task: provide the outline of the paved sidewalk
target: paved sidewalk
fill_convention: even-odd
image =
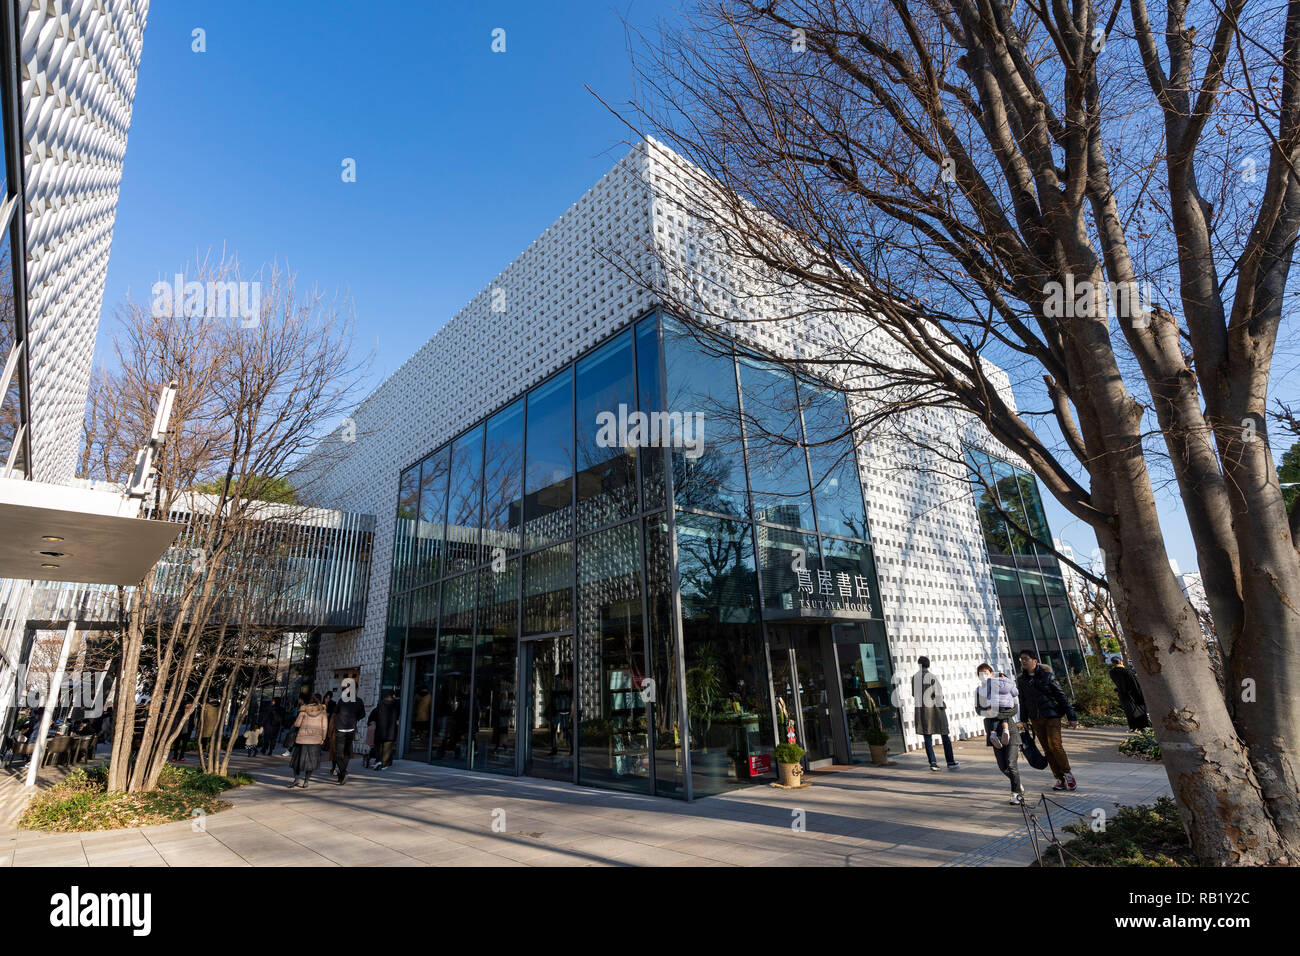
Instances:
[[[227,794],[233,809],[209,817],[201,831],[188,822],[90,834],[43,834],[0,827],[0,865],[43,866],[586,865],[1024,865],[1033,859],[1020,810],[1008,805],[1005,779],[996,771],[991,750],[977,739],[956,744],[961,770],[933,773],[919,754],[900,755],[894,768],[854,767],[816,774],[813,787],[791,791],[762,786],[691,803],[614,793],[525,778],[501,778],[400,761],[383,773],[362,770],[358,760],[345,788],[335,785],[326,770],[306,792],[286,788],[290,775],[285,757],[242,758],[234,762],[259,782]],[[1170,791],[1162,766],[1117,756],[1114,749],[1124,734],[1113,730],[1082,730],[1065,735],[1081,788],[1058,801],[1083,813],[1115,804],[1147,802]],[[1053,782],[1046,771],[1029,771],[1025,784],[1034,796]],[[803,831],[793,828],[802,815]]]

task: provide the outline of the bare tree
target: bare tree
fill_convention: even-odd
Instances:
[[[622,112],[637,133],[664,141],[689,161],[680,190],[665,190],[664,207],[716,242],[730,267],[720,270],[706,243],[667,262],[655,285],[666,302],[710,335],[731,333],[762,299],[771,330],[786,322],[815,330],[821,349],[790,364],[805,374],[837,368],[857,400],[859,435],[939,406],[964,408],[1032,469],[1055,499],[1096,532],[1121,627],[1133,654],[1174,791],[1197,854],[1214,864],[1296,862],[1300,839],[1296,728],[1300,726],[1300,566],[1265,430],[1271,358],[1294,287],[1290,270],[1300,217],[1300,6],[1168,1],[1162,25],[1152,26],[1145,0],[1048,4],[1032,0],[704,0],[685,24],[647,42],[637,102]],[[1229,699],[1221,695],[1194,611],[1171,570],[1155,503],[1157,482],[1172,482],[1185,508],[1225,659]]]
[[[115,370],[99,375],[83,460],[90,476],[122,481],[150,427],[159,387],[171,380],[179,384],[168,441],[160,459],[151,516],[185,522],[186,528],[167,556],[129,593],[121,591],[122,625],[113,748],[109,771],[110,790],[141,790],[155,787],[171,744],[194,709],[213,697],[225,700],[225,715],[241,681],[255,681],[265,658],[265,622],[279,592],[292,584],[283,572],[284,535],[275,530],[292,525],[300,507],[258,500],[283,477],[352,401],[361,370],[351,357],[351,318],[346,309],[315,292],[300,293],[293,277],[272,266],[244,281],[235,262],[200,263],[193,278],[208,293],[174,303],[128,304],[120,311]],[[212,290],[228,290],[242,282],[257,282],[253,314],[214,313]],[[233,742],[218,734],[202,761],[207,770],[225,770]],[[135,743],[135,688],[142,686],[148,696],[147,715]],[[198,485],[218,489],[209,495],[190,491]]]

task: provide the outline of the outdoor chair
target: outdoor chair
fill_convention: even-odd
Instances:
[[[34,743],[29,741],[18,744],[12,737],[6,743],[6,755],[5,770],[13,769],[14,762],[20,758],[25,758],[24,762],[30,758],[34,752]]]
[[[43,759],[42,766],[63,764],[67,764],[71,761],[74,738],[66,736],[56,736],[47,738]]]

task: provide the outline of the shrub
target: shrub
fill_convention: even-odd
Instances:
[[[1079,721],[1083,726],[1092,727],[1127,726],[1127,717],[1121,712],[1117,711],[1112,713],[1094,714],[1082,713],[1078,714]]]
[[[1180,867],[1197,865],[1177,808],[1171,797],[1160,797],[1154,804],[1122,807],[1106,821],[1105,830],[1094,832],[1088,820],[1068,825],[1064,829],[1076,835],[1075,839],[1065,845],[1067,865],[1155,867]],[[1057,865],[1054,852],[1048,861],[1050,865]]]
[[[787,743],[780,743],[775,749],[774,755],[777,763],[793,764],[801,762],[805,753],[804,749],[795,744]]]
[[[883,746],[887,744],[889,739],[889,734],[882,729],[873,727],[868,730],[865,735],[867,743],[872,746]]]
[[[1093,655],[1088,660],[1090,672],[1085,674],[1076,674],[1072,679],[1074,690],[1074,707],[1080,716],[1085,715],[1099,716],[1105,714],[1122,713],[1117,692],[1103,661]]]
[[[1131,731],[1118,747],[1119,753],[1137,756],[1152,761],[1161,761],[1161,748],[1152,728],[1148,727],[1137,731]]]

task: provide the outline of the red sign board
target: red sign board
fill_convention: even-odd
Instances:
[[[750,776],[757,776],[771,772],[772,768],[770,754],[761,754],[759,755],[753,755],[748,757],[749,770]]]

